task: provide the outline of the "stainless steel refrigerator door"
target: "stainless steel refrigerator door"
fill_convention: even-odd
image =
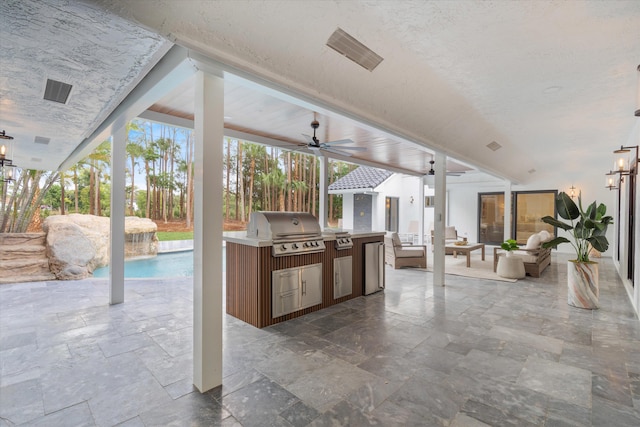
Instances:
[[[365,267],[365,285],[364,294],[366,295],[377,292],[383,289],[385,285],[384,262],[384,243],[380,242],[371,243],[365,244],[364,257]]]

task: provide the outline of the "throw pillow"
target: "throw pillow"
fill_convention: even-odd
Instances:
[[[540,235],[541,242],[544,242],[550,239],[551,238],[551,234],[546,230],[543,230],[538,233],[539,237]]]
[[[539,248],[541,244],[541,240],[540,236],[537,232],[536,234],[531,235],[528,239],[524,249],[535,249]]]

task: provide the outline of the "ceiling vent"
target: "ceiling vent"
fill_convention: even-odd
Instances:
[[[498,143],[495,141],[494,141],[487,145],[487,147],[493,151],[497,151],[499,149],[503,147]]]
[[[327,46],[350,59],[367,70],[371,71],[377,67],[382,62],[383,58],[377,54],[343,30],[339,28],[328,38]]]
[[[42,160],[41,158],[33,157],[30,160],[30,161],[35,162],[41,162]]]
[[[533,169],[533,168],[527,171],[529,172],[527,173],[532,174],[536,172],[536,169]]]
[[[49,79],[47,79],[44,96],[44,99],[64,104],[67,102],[70,92],[72,88],[72,85]]]
[[[50,141],[50,138],[43,137],[39,136],[35,136],[34,141],[34,143],[39,144],[48,145]]]

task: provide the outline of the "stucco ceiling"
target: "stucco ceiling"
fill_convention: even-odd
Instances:
[[[0,128],[15,136],[16,160],[21,166],[54,169],[99,125],[170,46],[169,40],[275,84],[365,123],[365,130],[382,129],[390,135],[423,147],[424,156],[434,149],[491,173],[520,182],[532,181],[549,170],[607,169],[612,147],[626,142],[637,119],[633,117],[640,50],[640,2],[550,1],[508,2],[445,1],[210,1],[97,0],[86,3],[58,1],[7,1],[0,3],[0,47],[4,55],[0,72]],[[385,59],[374,71],[367,71],[326,46],[327,39],[339,26]],[[46,77],[74,84],[70,102],[60,106],[41,99]],[[35,134],[52,138],[48,147],[32,144]],[[485,145],[497,141],[503,148],[493,152]],[[305,120],[295,134],[310,131]],[[417,157],[409,149],[404,161]]]

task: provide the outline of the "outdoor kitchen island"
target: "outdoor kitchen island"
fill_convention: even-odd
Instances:
[[[383,242],[385,232],[357,232],[350,234],[327,232],[307,241],[282,243],[281,239],[272,238],[248,237],[249,232],[225,232],[223,238],[226,243],[226,309],[227,313],[254,326],[261,328],[295,318],[364,295],[365,244]],[[309,247],[309,253],[281,254],[283,247]],[[382,275],[385,268],[382,263]]]

